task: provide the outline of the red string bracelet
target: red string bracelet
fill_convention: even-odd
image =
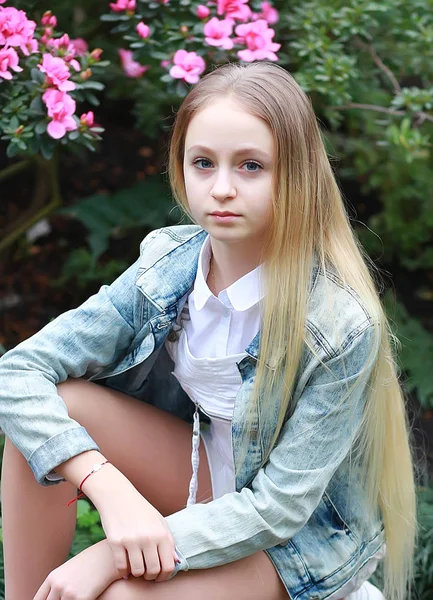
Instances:
[[[96,472],[97,472],[106,464],[112,464],[107,460],[102,463],[98,463],[94,464],[93,468],[80,483],[79,489],[81,493],[73,499],[72,500],[68,502],[67,507],[68,507],[80,498],[86,495],[82,492],[82,487],[85,482],[90,476]]]

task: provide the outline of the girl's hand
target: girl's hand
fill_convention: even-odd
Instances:
[[[51,572],[40,587],[33,600],[95,600],[116,580],[124,576],[127,572],[119,573],[115,566],[113,555],[108,542],[104,540],[83,551]]]
[[[110,479],[106,470],[106,477],[90,478],[88,489],[83,485],[83,490],[92,501],[99,512],[105,533],[113,554],[115,566],[119,572],[129,572],[136,577],[143,576],[147,580],[166,581],[174,570],[176,558],[174,539],[163,516],[155,509],[117,469],[110,469]]]

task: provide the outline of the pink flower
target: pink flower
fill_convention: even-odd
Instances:
[[[103,54],[103,50],[100,48],[95,48],[95,49],[91,51],[90,56],[95,62],[99,61],[102,54]]]
[[[0,0],[0,4],[4,4],[7,0]]]
[[[138,78],[142,76],[149,68],[149,66],[140,65],[137,61],[133,60],[133,52],[129,50],[119,49],[119,53],[121,61],[122,67],[126,75],[131,78]]]
[[[165,68],[171,64],[171,61],[169,60],[163,60],[160,62],[160,66],[164,68]]]
[[[145,38],[149,37],[150,33],[150,29],[148,25],[147,25],[143,22],[139,22],[136,28],[137,32],[141,38],[145,39]]]
[[[114,3],[110,3],[110,5],[111,9],[115,12],[122,12],[127,10],[130,11],[134,11],[136,7],[136,0],[116,0],[116,2]]]
[[[50,54],[44,54],[42,65],[38,65],[38,67],[42,72],[46,74],[46,82],[50,85],[57,87],[60,91],[65,92],[70,91],[75,89],[75,83],[69,81],[70,73],[68,66],[62,58],[58,57],[54,57]]]
[[[228,50],[233,48],[234,42],[229,37],[233,32],[234,21],[231,19],[225,19],[220,21],[217,17],[212,17],[204,26],[203,32],[205,36],[205,41],[212,46],[220,46],[223,48]]]
[[[198,18],[203,19],[208,17],[210,13],[210,9],[207,6],[203,5],[198,5],[196,10],[196,14]]]
[[[22,68],[18,66],[19,58],[17,52],[12,48],[5,48],[0,50],[0,77],[8,80],[12,79],[12,74],[7,70],[10,69],[16,72],[19,72],[23,70]]]
[[[56,27],[57,23],[57,20],[50,10],[47,10],[43,15],[41,20],[41,24],[44,26]]]
[[[64,136],[67,131],[75,130],[78,126],[76,120],[71,116],[75,113],[76,103],[68,94],[53,88],[46,90],[42,97],[43,102],[46,104],[48,111],[48,116],[52,119],[48,125],[47,130],[48,134],[54,139],[58,139]]]
[[[57,51],[56,54],[62,58],[65,62],[70,64],[77,72],[80,71],[81,67],[80,63],[74,58],[76,55],[76,50],[75,45],[69,38],[68,34],[65,34],[59,38],[53,38],[48,41],[47,45]]]
[[[71,39],[70,42],[73,46],[75,50],[76,55],[80,56],[84,56],[88,50],[88,45],[86,41],[84,39],[80,38],[75,38],[77,39]]]
[[[270,4],[270,2],[265,1],[261,3],[261,9],[262,9],[260,13],[252,13],[252,20],[255,21],[258,19],[262,19],[266,20],[269,24],[273,24],[279,21],[279,14],[277,10]]]
[[[83,113],[80,118],[80,124],[87,127],[92,127],[94,124],[94,115],[93,111],[89,111],[88,113]]]
[[[249,0],[217,0],[217,14],[221,15],[225,14],[226,18],[231,18],[239,20],[244,22],[248,20],[251,16],[252,12],[250,8],[247,4]]]
[[[237,54],[240,59],[246,62],[251,62],[255,60],[261,60],[268,59],[274,61],[279,60],[275,52],[280,49],[281,44],[273,43],[272,39],[275,33],[274,29],[268,28],[268,23],[264,19],[260,19],[252,23],[238,25],[235,30],[236,34],[240,37],[234,41],[246,44],[248,49],[239,51]]]
[[[175,64],[169,71],[170,75],[174,78],[182,79],[189,83],[197,83],[206,66],[204,59],[195,52],[187,52],[184,48],[176,51],[173,60]]]
[[[52,37],[53,31],[51,27],[46,27],[44,30],[44,32],[40,39],[42,44],[48,45],[49,42]]]
[[[0,46],[11,46],[20,48],[23,53],[27,56],[31,53],[36,51],[37,47],[37,41],[33,39],[34,32],[36,27],[36,22],[27,19],[25,12],[12,7],[0,8]]]

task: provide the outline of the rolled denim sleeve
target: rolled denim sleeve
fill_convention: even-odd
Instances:
[[[52,485],[57,482],[46,479],[46,475],[64,461],[87,450],[98,449],[97,445],[82,426],[68,416],[67,409],[55,386],[69,377],[77,378],[96,372],[116,361],[125,353],[130,345],[135,333],[134,325],[140,293],[135,284],[139,260],[128,269],[110,286],[104,286],[80,306],[59,316],[30,338],[5,354],[0,360],[0,426],[28,461],[38,482],[44,485]]]
[[[316,508],[331,478],[348,453],[358,430],[365,403],[368,382],[377,352],[377,343],[373,325],[369,325],[361,334],[347,338],[346,344],[336,357],[327,360],[324,364],[318,363],[298,400],[295,410],[286,423],[266,465],[260,469],[250,485],[239,492],[229,493],[211,502],[193,505],[166,517],[181,559],[172,576],[181,570],[207,568],[225,564],[290,540],[306,523]]]

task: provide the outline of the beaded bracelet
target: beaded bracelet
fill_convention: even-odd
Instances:
[[[80,498],[86,495],[82,492],[82,487],[85,482],[90,476],[96,472],[97,472],[102,469],[105,464],[111,464],[110,461],[106,460],[105,462],[101,463],[95,463],[92,470],[84,478],[81,482],[79,488],[79,489],[81,493],[76,497],[70,501],[68,502],[67,507],[68,507]]]

